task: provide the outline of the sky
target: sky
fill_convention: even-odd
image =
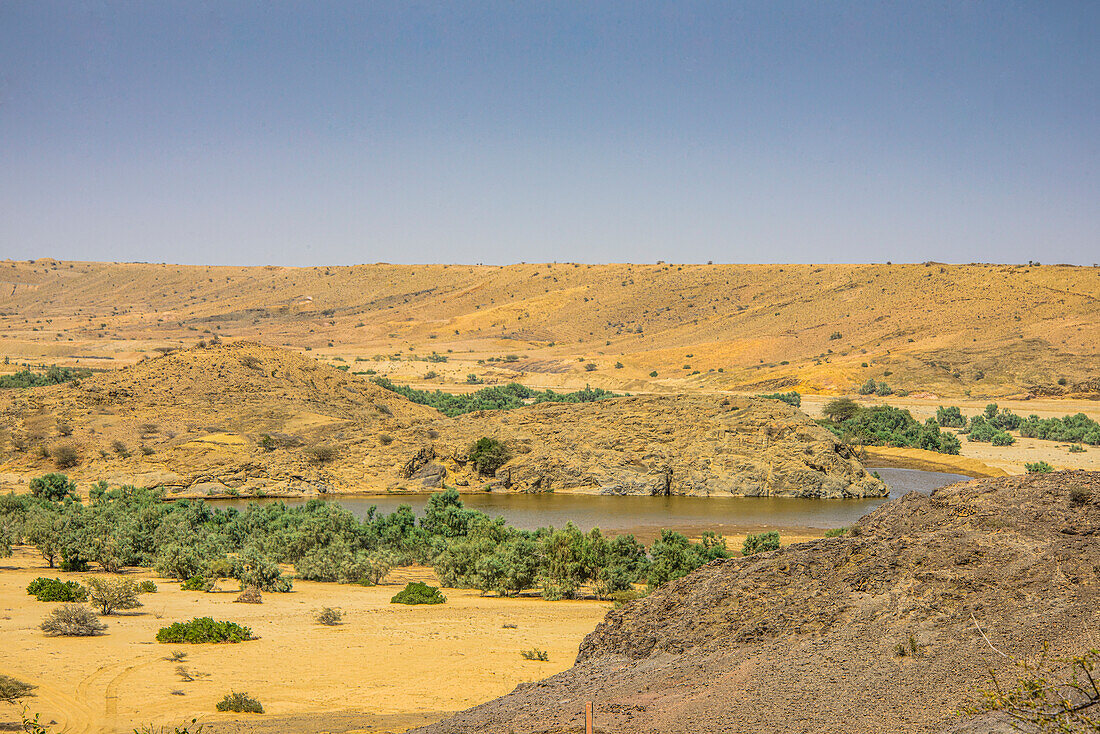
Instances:
[[[783,2],[321,2],[0,0],[0,257],[216,264],[278,264],[590,262],[1065,262],[1100,262],[1100,2]]]

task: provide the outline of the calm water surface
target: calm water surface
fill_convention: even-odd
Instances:
[[[884,502],[885,498],[869,500],[831,500],[788,498],[729,498],[574,495],[548,493],[544,494],[475,494],[462,496],[463,504],[492,516],[502,516],[514,526],[528,530],[550,525],[560,527],[571,521],[583,530],[599,527],[606,532],[631,532],[644,542],[656,537],[661,529],[674,529],[691,535],[707,530],[730,533],[758,528],[828,528],[846,526]],[[969,479],[961,475],[905,469],[877,468],[878,473],[889,487],[891,499],[912,491],[928,493],[941,486]],[[392,512],[402,504],[410,505],[417,514],[422,513],[429,495],[373,495],[332,499],[362,518],[373,505],[382,513]],[[245,500],[218,500],[211,503],[221,507],[234,506],[243,509],[249,502]],[[305,500],[283,500],[289,505],[303,504]]]

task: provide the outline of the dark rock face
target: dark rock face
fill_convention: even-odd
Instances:
[[[967,723],[955,713],[976,689],[988,685],[991,667],[1004,680],[1013,680],[1014,666],[987,644],[978,627],[1000,651],[1018,658],[1035,654],[1045,640],[1057,656],[1095,646],[1100,629],[1100,473],[1062,472],[1053,474],[977,480],[941,488],[928,497],[913,493],[882,506],[859,521],[849,536],[796,545],[753,557],[718,561],[612,613],[583,642],[574,668],[422,730],[434,734],[476,731],[572,732],[578,730],[584,700],[595,701],[599,732],[880,732],[1003,731],[1005,723],[994,718]]]

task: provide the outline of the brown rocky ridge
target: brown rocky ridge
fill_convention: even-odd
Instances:
[[[508,411],[482,411],[452,419],[357,376],[288,350],[242,342],[189,348],[58,386],[0,391],[0,476],[15,489],[30,476],[60,468],[79,480],[166,487],[176,495],[435,490],[446,484],[470,490],[753,496],[869,497],[886,495],[886,485],[868,474],[845,446],[795,408],[773,399],[673,395],[624,397],[583,404],[539,404]],[[483,435],[501,440],[513,457],[492,476],[480,476],[466,456],[470,445]],[[70,467],[58,456],[67,448],[75,459]]]
[[[956,712],[980,688],[989,686],[989,670],[1008,683],[1018,671],[1009,658],[1034,658],[1048,641],[1054,658],[1100,647],[1100,474],[1079,471],[969,481],[937,489],[930,497],[912,492],[865,515],[846,536],[795,545],[750,557],[716,561],[613,612],[582,642],[574,668],[417,731],[428,734],[583,731],[584,701],[594,701],[598,732],[646,733],[767,732],[939,732],[953,728],[974,732],[1011,731],[996,715],[970,722]]]

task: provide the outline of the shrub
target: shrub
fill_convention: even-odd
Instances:
[[[937,408],[936,419],[937,424],[942,427],[949,427],[964,428],[967,424],[966,418],[961,414],[961,410],[956,406],[945,407],[941,406]]]
[[[59,473],[49,473],[31,480],[29,486],[30,492],[32,496],[51,501],[60,501],[68,497],[75,497],[77,489],[75,483],[71,482],[66,475]]]
[[[276,442],[274,438],[268,434],[264,434],[259,439],[258,443],[262,450],[269,452],[273,451],[276,447]]]
[[[220,712],[254,713],[263,714],[263,709],[262,704],[256,699],[250,696],[246,693],[231,692],[230,694],[226,694],[222,701],[216,703],[216,710]]]
[[[0,674],[0,701],[10,703],[14,703],[20,699],[36,695],[32,692],[37,686],[29,684],[4,674]]]
[[[826,530],[823,536],[827,538],[837,537],[841,537],[847,534],[849,528],[845,527],[839,527]]]
[[[343,623],[343,613],[340,609],[332,607],[322,607],[315,615],[315,621],[320,624],[328,626],[335,626]]]
[[[53,456],[56,466],[60,469],[65,469],[73,467],[80,463],[80,457],[75,447],[67,444],[56,447],[53,451]]]
[[[480,475],[492,475],[511,458],[508,450],[502,442],[494,438],[482,437],[468,449],[468,458],[474,465]]]
[[[102,615],[109,615],[118,610],[134,609],[143,605],[137,598],[138,592],[138,586],[133,581],[126,579],[107,579],[92,577],[87,580],[88,594],[90,602],[99,609]]]
[[[334,447],[326,445],[319,445],[310,448],[307,453],[311,461],[316,464],[326,464],[335,460],[337,453]]]
[[[759,534],[748,534],[743,544],[742,551],[742,556],[749,556],[757,553],[774,550],[780,548],[780,534],[774,530]]]
[[[205,591],[207,588],[207,580],[201,575],[193,575],[181,583],[181,590],[190,591]]]
[[[589,371],[589,372],[597,370],[597,365],[591,362],[587,362],[584,366],[585,371]]]
[[[412,605],[427,604],[440,604],[446,602],[446,598],[437,587],[433,587],[421,582],[409,582],[405,588],[392,597],[391,603],[396,603]]]
[[[84,605],[76,603],[68,603],[53,609],[39,626],[48,636],[92,636],[101,634],[108,627],[97,618],[93,611]]]
[[[236,603],[243,603],[258,604],[262,603],[262,595],[260,590],[253,586],[248,586],[238,595],[234,601]]]
[[[387,434],[379,434],[379,440],[382,445],[390,445],[394,439],[391,435]]]
[[[520,653],[523,658],[527,660],[537,661],[541,661],[545,662],[548,661],[548,653],[545,651],[537,648],[533,648],[529,650],[521,650]]]
[[[796,391],[791,391],[786,393],[761,394],[757,396],[763,398],[779,400],[795,407],[801,407],[801,395]]]
[[[1092,497],[1092,493],[1090,489],[1080,485],[1075,485],[1070,488],[1069,497],[1071,505],[1080,506],[1089,503]]]
[[[158,589],[157,585],[151,579],[146,579],[139,582],[137,586],[138,592],[143,594],[150,593],[156,593]]]
[[[839,423],[853,417],[859,412],[861,408],[860,404],[849,398],[837,398],[827,403],[822,410],[822,414],[828,419],[835,423]]]
[[[1079,444],[1073,444],[1068,447],[1069,453],[1081,453],[1085,452],[1085,448]]]
[[[163,643],[186,643],[190,644],[211,643],[237,643],[253,639],[250,628],[226,621],[216,621],[210,617],[200,617],[187,622],[177,622],[168,627],[161,628],[156,635],[156,641]]]
[[[50,602],[84,602],[87,597],[87,590],[76,581],[64,581],[39,577],[30,583],[27,588],[27,593],[36,597],[37,601]]]
[[[650,378],[656,378],[658,375],[658,371],[654,370],[649,373]]]
[[[1053,471],[1053,467],[1045,461],[1040,461],[1032,463],[1025,463],[1025,468],[1028,473],[1049,473]]]

